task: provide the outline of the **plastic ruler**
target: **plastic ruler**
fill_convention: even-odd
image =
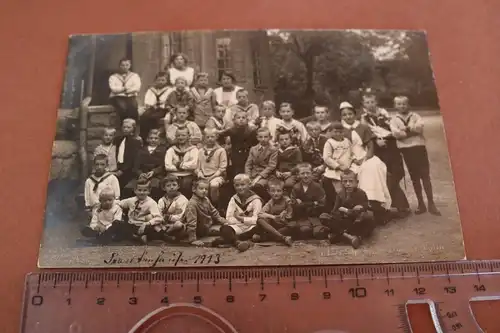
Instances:
[[[206,333],[217,332],[261,333],[282,332],[298,333],[369,332],[500,332],[500,261],[464,261],[445,263],[422,263],[346,266],[331,266],[180,269],[157,271],[51,271],[29,274],[27,278],[21,329],[22,333],[82,333],[143,332]]]

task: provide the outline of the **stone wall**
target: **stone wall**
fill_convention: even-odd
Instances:
[[[51,166],[49,176],[49,180],[60,179],[68,179],[75,180],[79,178],[80,169],[79,146],[78,144],[79,140],[79,109],[59,109],[56,126],[56,133],[53,144],[51,158]]]
[[[56,134],[52,149],[52,156],[49,180],[62,179],[78,180],[83,178],[82,161],[84,157],[81,150],[80,139],[80,108],[72,110],[66,109],[59,109],[56,130]],[[104,128],[109,127],[116,127],[117,116],[112,107],[108,105],[102,106],[92,106],[88,107],[87,138],[86,159],[89,160],[87,173],[90,172],[92,155],[95,148],[101,141]]]

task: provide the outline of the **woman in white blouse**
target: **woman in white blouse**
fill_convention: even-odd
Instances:
[[[173,87],[175,84],[175,80],[179,77],[184,77],[187,81],[188,87],[193,85],[195,72],[194,68],[188,66],[188,59],[186,55],[182,53],[176,53],[171,56],[169,64],[169,68],[164,69],[168,71],[170,79],[170,83]]]
[[[232,106],[237,104],[238,101],[236,97],[236,94],[238,90],[242,89],[242,87],[237,86],[235,76],[231,72],[227,71],[223,71],[220,75],[219,79],[220,87],[214,89],[215,96],[218,104],[223,105],[228,109]]]

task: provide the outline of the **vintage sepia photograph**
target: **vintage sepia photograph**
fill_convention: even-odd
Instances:
[[[290,265],[342,264],[458,260],[465,259],[460,218],[445,133],[425,31],[379,30],[271,30],[146,32],[105,35],[74,35],[69,38],[68,55],[53,144],[44,227],[39,256],[39,267],[128,267]]]

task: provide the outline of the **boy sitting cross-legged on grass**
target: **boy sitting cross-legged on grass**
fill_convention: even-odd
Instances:
[[[289,223],[289,227],[293,230],[293,235],[294,239],[309,239],[313,237],[316,239],[323,239],[327,237],[326,229],[321,223],[318,217],[324,212],[325,202],[325,192],[320,184],[313,180],[312,166],[308,163],[302,163],[297,166],[299,182],[293,188],[291,194],[293,209],[293,221]]]
[[[248,175],[244,174],[239,174],[235,176],[233,181],[236,193],[230,200],[228,205],[226,214],[227,224],[221,226],[220,230],[221,238],[217,239],[213,242],[213,246],[228,244],[236,247],[241,252],[248,250],[250,246],[249,241],[257,231],[256,229],[258,216],[262,208],[261,198],[250,189],[251,181]]]
[[[92,218],[90,224],[81,230],[82,236],[95,238],[101,243],[106,244],[114,240],[118,240],[121,236],[121,230],[123,230],[122,214],[122,210],[115,198],[115,191],[110,187],[106,187],[99,193],[99,203],[94,208],[92,212]]]
[[[153,226],[154,230],[150,230],[151,234],[151,238],[157,238],[167,240],[178,240],[185,228],[183,221],[186,208],[189,200],[182,194],[179,191],[178,177],[171,174],[165,177],[162,181],[162,187],[166,194],[158,200],[158,207],[163,219],[162,223],[157,225]]]
[[[253,236],[251,241],[256,242],[271,240],[282,242],[290,247],[293,242],[290,236],[292,230],[287,226],[292,217],[293,211],[290,198],[284,196],[284,182],[280,180],[274,179],[269,181],[268,187],[271,198],[264,206],[258,215],[257,226],[259,230]]]
[[[199,238],[210,236],[214,236],[219,235],[218,226],[228,223],[219,213],[215,207],[213,206],[208,197],[209,183],[206,179],[200,179],[194,183],[193,190],[193,195],[189,201],[185,212],[183,221],[185,226],[185,232],[187,240],[191,245],[198,246],[203,246],[206,244]]]
[[[141,238],[142,242],[146,243],[148,240],[145,231],[147,227],[159,224],[162,222],[162,218],[156,202],[149,196],[150,192],[150,182],[145,179],[139,179],[136,184],[135,191],[135,197],[128,198],[120,201],[120,205],[124,211],[128,211],[128,230],[129,228],[128,236],[133,239]]]
[[[352,170],[343,171],[341,178],[342,189],[337,195],[335,204],[331,214],[322,214],[320,218],[323,224],[328,226],[329,230],[329,239],[331,243],[336,243],[340,241],[348,241],[355,249],[359,247],[362,239],[369,237],[374,229],[375,225],[374,217],[372,212],[368,210],[368,199],[366,193],[362,190],[358,188],[357,176]]]

